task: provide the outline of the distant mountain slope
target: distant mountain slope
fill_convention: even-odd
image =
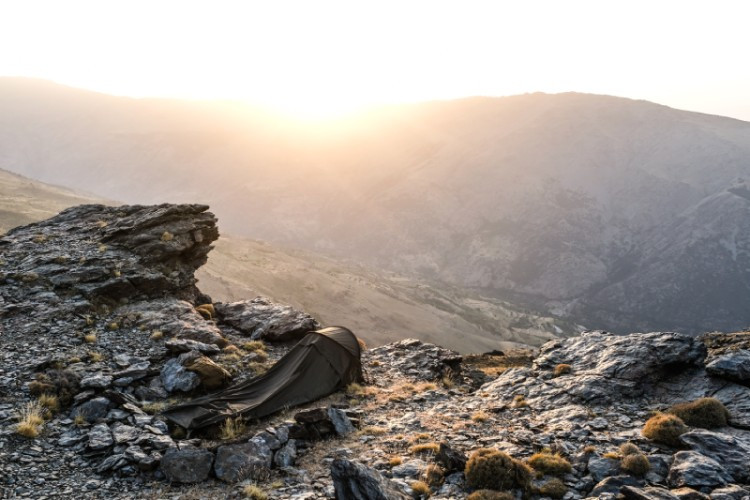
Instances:
[[[513,347],[519,344],[540,345],[550,339],[576,333],[577,327],[565,321],[540,316],[507,303],[482,297],[451,286],[429,284],[347,263],[306,252],[287,250],[261,242],[223,236],[217,241],[206,265],[198,270],[199,287],[215,300],[228,301],[247,299],[262,295],[304,309],[326,324],[343,324],[354,330],[372,346],[410,337],[441,343],[462,352],[482,352]],[[47,218],[72,205],[107,202],[42,183],[0,169],[0,234],[13,227]]]
[[[221,104],[115,98],[40,83],[6,79],[0,82],[0,161],[13,171],[131,201],[199,201],[211,204],[229,231],[259,239],[310,249],[476,289],[480,293],[550,310],[588,326],[619,331],[733,329],[750,325],[750,274],[745,193],[744,179],[750,178],[750,124],[737,120],[681,111],[642,101],[583,94],[531,94],[506,98],[477,98],[385,108],[324,127],[307,128],[254,111]]]

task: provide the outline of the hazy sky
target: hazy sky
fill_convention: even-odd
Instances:
[[[289,1],[91,0],[0,0],[0,75],[40,77],[75,86],[123,95],[204,98],[238,98],[296,113],[314,115],[346,111],[373,104],[450,98],[474,95],[507,95],[538,91],[580,91],[646,99],[680,108],[750,119],[750,0],[627,0],[410,1],[320,0]]]

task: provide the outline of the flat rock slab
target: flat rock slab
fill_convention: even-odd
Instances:
[[[214,465],[214,472],[217,478],[228,483],[235,483],[248,478],[257,479],[266,475],[272,464],[273,452],[262,440],[258,439],[241,444],[226,445],[218,448]]]
[[[161,461],[160,468],[165,475],[168,481],[180,483],[195,483],[203,481],[207,479],[213,463],[214,457],[210,451],[196,448],[186,449],[170,448],[164,455]]]

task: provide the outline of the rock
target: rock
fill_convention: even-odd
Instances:
[[[710,496],[711,500],[738,500],[747,499],[750,495],[749,491],[737,485],[729,485],[725,487],[716,489],[711,492]]]
[[[708,457],[716,457],[724,469],[731,474],[736,482],[747,482],[750,478],[750,445],[728,434],[701,429],[695,429],[680,436],[681,441],[692,450]]]
[[[336,434],[340,436],[345,436],[355,431],[356,430],[349,418],[343,410],[331,407],[329,407],[327,411],[327,415],[334,427]]]
[[[286,442],[274,455],[273,464],[280,468],[293,466],[297,456],[296,440],[292,439]]]
[[[209,451],[204,449],[194,448],[181,449],[175,448],[170,448],[163,456],[160,463],[160,469],[164,474],[168,481],[179,483],[194,483],[201,482],[207,479],[214,460],[213,454]]]
[[[217,450],[216,459],[214,465],[214,472],[217,478],[228,483],[234,483],[248,478],[257,479],[267,476],[272,464],[273,453],[269,447],[261,440],[246,443],[220,446]]]
[[[670,487],[675,488],[687,486],[695,488],[709,487],[712,488],[726,485],[732,481],[732,477],[727,470],[723,467],[715,460],[693,451],[680,451],[674,455],[674,461],[670,469],[667,480]]]
[[[218,346],[184,338],[173,338],[167,340],[164,345],[170,352],[178,354],[192,351],[196,351],[206,355],[218,354],[221,350]]]
[[[297,412],[294,416],[294,420],[300,423],[317,423],[325,421],[329,421],[328,411],[326,407],[318,407],[316,408],[308,409]]]
[[[596,482],[601,482],[604,478],[618,474],[620,464],[618,460],[597,456],[593,456],[589,458],[587,466],[588,471]]]
[[[83,416],[87,422],[92,423],[96,422],[97,420],[105,418],[112,405],[111,401],[104,397],[98,397],[85,402],[72,410],[72,415],[74,418],[79,415]]]
[[[221,321],[254,339],[265,339],[271,341],[283,341],[300,339],[306,332],[320,328],[320,324],[308,314],[294,309],[290,306],[272,303],[268,298],[258,297],[252,300],[229,303],[215,303],[215,309]]]
[[[80,387],[83,389],[105,389],[112,384],[113,376],[105,375],[101,372],[98,373],[82,378],[80,382]]]
[[[119,444],[131,441],[133,441],[140,436],[139,431],[136,427],[122,424],[116,424],[111,427],[112,435],[116,444]]]
[[[122,308],[124,313],[138,314],[139,318],[138,323],[139,328],[152,331],[156,330],[161,331],[165,337],[199,341],[198,348],[203,344],[211,344],[222,347],[227,343],[217,326],[212,322],[206,321],[189,302],[183,300],[161,299],[133,305]]]
[[[706,364],[706,371],[711,375],[725,378],[743,383],[750,381],[750,351],[744,350],[737,351],[728,353],[713,359],[710,363]]]
[[[331,475],[334,484],[336,500],[408,500],[408,496],[397,489],[395,485],[386,479],[378,472],[359,463],[344,459],[335,459],[331,465]]]
[[[413,459],[399,465],[395,466],[391,469],[392,476],[400,478],[415,478],[419,476],[428,464],[424,461],[419,459]]]
[[[281,443],[277,436],[267,431],[262,431],[253,437],[254,440],[262,440],[272,451],[276,451],[281,447]]]
[[[170,393],[177,391],[188,392],[197,388],[200,384],[201,380],[198,374],[187,369],[182,365],[178,359],[172,358],[166,362],[161,371],[161,381],[166,391]]]
[[[668,490],[664,488],[652,487],[641,488],[625,485],[619,490],[626,500],[678,500],[678,497],[674,495]]]
[[[96,469],[97,473],[101,474],[107,471],[116,470],[121,468],[129,462],[123,454],[115,454],[106,458]]]
[[[435,461],[442,466],[446,474],[457,471],[462,472],[464,471],[466,465],[467,459],[466,455],[454,449],[447,443],[439,443],[439,450],[435,458]]]
[[[671,490],[671,494],[672,494],[681,500],[709,500],[709,496],[689,487],[684,487]]]
[[[185,363],[185,368],[190,371],[196,373],[200,377],[201,385],[210,391],[221,387],[225,385],[231,380],[232,376],[227,370],[213,362],[211,359],[205,356],[200,356],[192,361]]]
[[[637,479],[631,476],[619,475],[621,476],[614,476],[608,477],[596,484],[592,491],[587,495],[590,497],[596,497],[607,493],[614,494],[618,494],[624,486],[629,486],[639,488],[643,486],[643,481]]]
[[[98,451],[110,447],[115,443],[111,432],[106,423],[101,423],[92,427],[92,428],[88,433],[88,447],[93,450]]]
[[[123,370],[113,373],[113,378],[118,379],[124,378],[133,381],[142,379],[146,376],[151,365],[150,361],[145,361],[131,365]]]

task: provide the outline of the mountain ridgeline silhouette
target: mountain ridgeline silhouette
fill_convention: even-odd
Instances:
[[[618,331],[736,329],[750,324],[750,192],[743,179],[750,178],[750,123],[673,109],[648,102],[588,94],[530,94],[505,98],[476,98],[382,108],[323,127],[308,127],[227,103],[197,103],[112,97],[34,81],[0,79],[0,167],[31,177],[134,203],[188,202],[209,203],[229,232],[348,258],[384,268],[420,275],[542,308],[591,327]]]

